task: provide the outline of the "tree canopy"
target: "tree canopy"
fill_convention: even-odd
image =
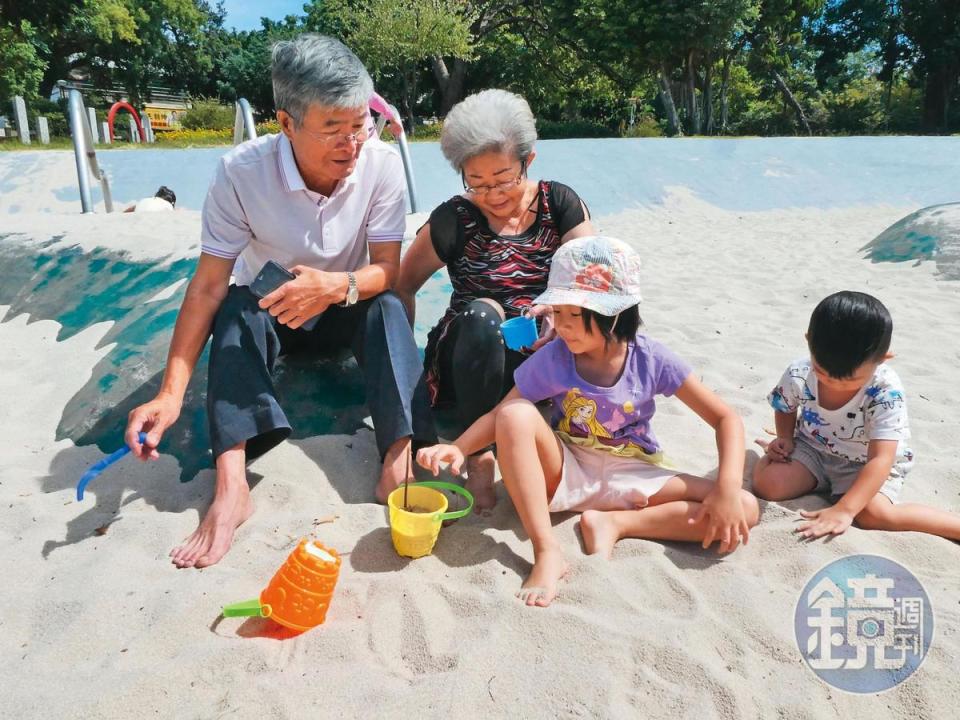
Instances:
[[[960,131],[960,4],[955,0],[506,0],[306,0],[301,14],[263,21],[256,31],[227,30],[223,3],[195,0],[0,0],[0,96],[48,97],[58,80],[80,75],[100,87],[122,86],[135,103],[148,99],[152,88],[160,86],[226,102],[245,96],[263,118],[274,112],[269,70],[271,44],[308,30],[337,36],[353,48],[369,68],[381,93],[400,107],[411,130],[426,118],[440,118],[464,95],[486,87],[503,87],[525,95],[543,126],[576,134],[804,134]]]

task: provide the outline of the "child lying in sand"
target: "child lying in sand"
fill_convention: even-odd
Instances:
[[[658,342],[639,333],[639,257],[626,244],[609,238],[585,237],[565,243],[553,258],[547,290],[534,303],[552,306],[553,322],[559,337],[536,352],[515,373],[515,387],[496,408],[480,418],[452,444],[421,449],[416,460],[436,475],[444,461],[458,474],[466,457],[495,440],[503,479],[534,549],[534,568],[517,595],[528,605],[549,606],[568,567],[552,529],[549,512],[583,511],[580,526],[587,552],[609,556],[620,537],[637,537],[701,542],[704,548],[719,540],[721,552],[733,551],[747,536],[760,515],[756,499],[742,488],[744,454],[742,425],[738,416],[696,378],[687,364]],[[720,459],[717,483],[663,467],[661,449],[650,427],[657,395],[676,395],[716,431]],[[551,429],[533,403],[552,398],[554,413]]]
[[[904,395],[898,376],[884,361],[894,356],[888,352],[892,333],[891,315],[879,300],[863,293],[844,291],[827,297],[813,311],[806,336],[811,356],[792,363],[768,398],[775,411],[777,438],[765,445],[767,455],[758,462],[754,474],[754,492],[767,500],[788,500],[815,491],[828,491],[838,498],[833,506],[821,511],[800,512],[806,520],[796,529],[805,539],[842,533],[853,523],[865,529],[914,530],[960,540],[960,516],[919,504],[895,504],[914,456],[906,444],[910,436]]]

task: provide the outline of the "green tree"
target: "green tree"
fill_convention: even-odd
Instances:
[[[34,42],[35,32],[31,24],[25,20],[21,20],[18,25],[0,25],[0,101],[6,102],[13,95],[20,95],[29,100],[37,98],[45,67],[45,63],[40,59]]]
[[[411,134],[415,131],[415,114],[420,92],[421,78],[428,61],[437,56],[471,58],[472,46],[470,32],[471,19],[465,12],[463,4],[454,0],[411,0],[405,3],[398,3],[393,0],[366,0],[361,4],[349,6],[344,3],[341,16],[347,33],[347,42],[363,60],[376,79],[392,78],[399,81],[400,105],[407,118]]]
[[[922,82],[924,91],[922,125],[925,131],[949,132],[951,103],[957,94],[960,75],[960,4],[955,0],[901,0],[904,34],[917,52],[913,70]]]
[[[738,40],[755,21],[759,13],[758,0],[704,0],[694,3],[679,3],[672,0],[557,0],[543,6],[548,12],[550,29],[566,41],[583,48],[602,70],[625,90],[635,85],[645,76],[657,77],[660,90],[660,98],[672,133],[682,133],[681,121],[674,98],[674,88],[680,91],[690,132],[698,133],[713,126],[713,74],[716,61],[733,54],[735,48],[742,47],[743,41]],[[674,83],[675,70],[681,72],[682,80]]]
[[[288,16],[281,21],[271,21],[263,17],[261,30],[236,33],[229,35],[223,57],[219,62],[221,70],[218,82],[218,93],[222,99],[235,100],[242,97],[247,99],[261,118],[271,117],[275,112],[271,77],[271,48],[278,40],[289,39],[304,31],[302,20],[296,16]]]
[[[812,130],[800,100],[791,88],[790,71],[795,67],[803,48],[803,31],[806,23],[820,16],[824,8],[825,0],[762,0],[758,20],[749,34],[750,56],[750,68],[755,76],[769,76],[777,90],[796,114],[799,123],[808,135],[812,134]]]
[[[49,94],[57,80],[67,78],[72,71],[86,74],[99,86],[121,83],[136,102],[146,96],[149,84],[159,82],[181,87],[194,78],[209,72],[212,66],[204,31],[213,11],[205,0],[75,0],[68,2],[53,0],[34,0],[30,2],[0,0],[1,17],[16,26],[26,20],[36,31],[35,45],[40,63],[46,67],[39,91],[44,95]]]

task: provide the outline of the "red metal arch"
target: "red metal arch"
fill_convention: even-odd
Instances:
[[[123,109],[128,111],[134,118],[142,142],[146,143],[146,135],[139,116],[134,108],[128,103],[124,101],[120,101],[113,104],[108,113],[107,120],[111,141],[115,138],[114,125],[114,118],[118,110]]]

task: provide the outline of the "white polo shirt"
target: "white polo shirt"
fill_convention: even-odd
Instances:
[[[287,268],[304,265],[327,271],[354,271],[369,264],[368,243],[402,241],[405,229],[405,186],[401,159],[394,150],[376,138],[365,141],[353,173],[340,182],[329,197],[309,190],[298,170],[289,140],[282,133],[258,138],[239,145],[222,158],[205,200],[202,216],[201,252],[223,258],[238,258],[233,273],[237,285],[249,285],[266,262],[271,259]]]

